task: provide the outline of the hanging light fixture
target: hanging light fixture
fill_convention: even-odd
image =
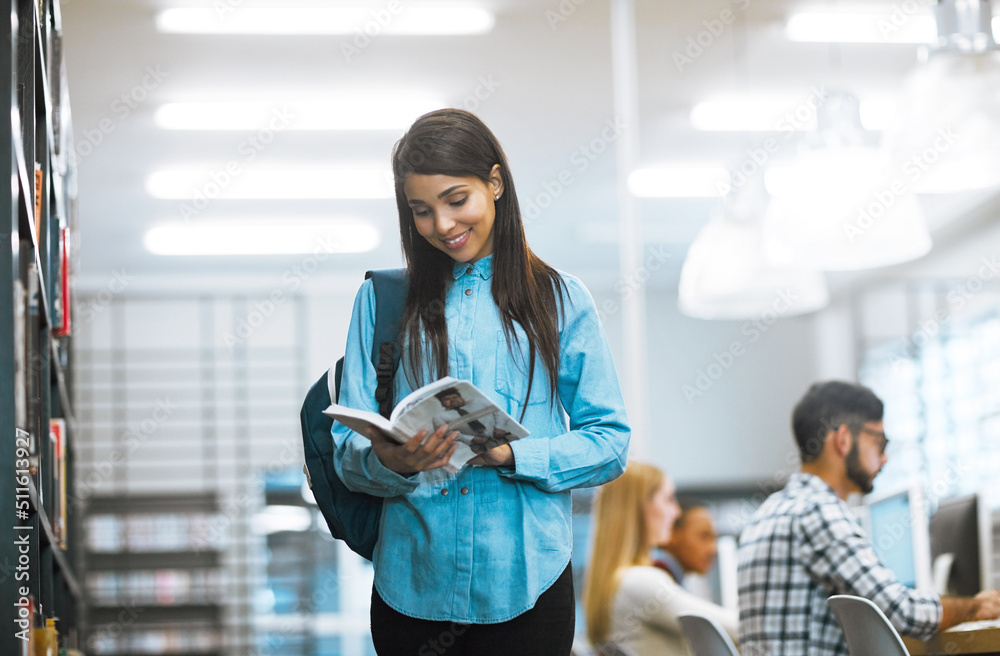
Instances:
[[[873,137],[862,129],[857,98],[849,93],[830,92],[817,109],[817,130],[809,135],[804,150],[786,170],[770,170],[769,187],[774,197],[765,216],[763,235],[765,256],[776,266],[794,266],[825,270],[852,270],[891,265],[920,257],[930,251],[931,243],[921,206],[901,171],[893,169],[885,152],[873,144]],[[780,185],[770,183],[780,171],[782,181]]]
[[[767,203],[762,174],[758,173],[749,178],[741,178],[743,185],[732,185],[720,215],[710,220],[689,248],[681,273],[678,296],[679,309],[686,315],[699,319],[739,320],[798,315],[821,309],[829,302],[829,295],[822,275],[815,271],[770,265],[763,257],[762,216]]]
[[[938,0],[935,11],[938,39],[923,55],[924,61],[905,79],[896,129],[890,132],[887,139],[894,159],[900,165],[917,193],[945,193],[1000,188],[1000,54],[993,36],[991,24],[992,15],[989,0]]]

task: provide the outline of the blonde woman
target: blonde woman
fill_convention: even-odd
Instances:
[[[650,554],[653,547],[668,541],[672,527],[680,511],[674,496],[674,484],[660,469],[647,463],[629,462],[624,475],[601,488],[596,501],[593,549],[584,592],[588,638],[601,654],[603,645],[610,642],[630,648],[637,656],[667,656],[692,654],[676,617],[683,612],[695,612],[713,617],[736,640],[738,619],[735,613],[697,597],[681,587],[663,570],[653,566]]]

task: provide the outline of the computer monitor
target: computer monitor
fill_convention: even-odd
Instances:
[[[963,596],[973,596],[982,590],[991,588],[991,545],[992,529],[988,505],[980,494],[972,494],[940,501],[937,511],[930,519],[930,541],[935,573],[935,584],[939,593]]]
[[[858,514],[878,556],[884,565],[893,571],[899,581],[911,588],[929,591],[933,589],[928,531],[927,508],[922,488],[918,483],[887,493],[872,495],[859,510]]]

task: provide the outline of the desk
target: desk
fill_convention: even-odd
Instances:
[[[1000,655],[1000,625],[985,627],[977,627],[973,625],[968,628],[962,628],[967,625],[959,625],[936,635],[926,642],[905,637],[903,639],[905,645],[911,656],[923,656],[961,654],[987,654]]]

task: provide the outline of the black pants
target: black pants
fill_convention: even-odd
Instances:
[[[373,587],[371,610],[371,625],[374,644],[378,656],[534,656],[568,656],[571,651],[575,628],[575,605],[571,564],[538,599],[533,608],[508,621],[495,624],[459,624],[443,621],[432,621],[413,618],[402,614],[388,606]]]

